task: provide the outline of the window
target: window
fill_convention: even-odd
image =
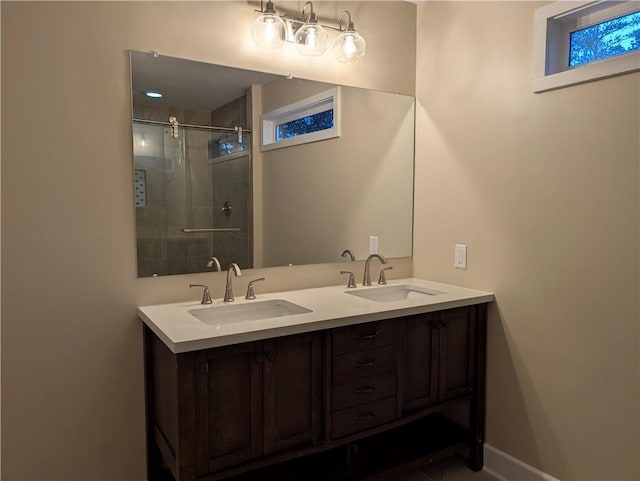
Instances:
[[[634,71],[640,70],[640,4],[634,1],[616,2],[599,1],[595,2],[556,2],[536,10],[534,36],[534,66],[533,91],[538,92]]]
[[[635,12],[589,26],[570,33],[569,66],[571,68],[595,61],[604,59],[623,54],[631,51],[640,49],[640,12]]]
[[[278,141],[297,136],[332,128],[334,124],[333,109],[334,108],[321,112],[285,122],[276,125],[276,140]]]
[[[215,139],[209,140],[208,145],[209,159],[214,159],[220,157],[228,156],[240,152],[247,152],[249,149],[249,134],[245,133],[240,137],[236,132],[225,134]]]
[[[339,86],[312,96],[305,99],[264,114],[262,123],[263,133],[262,150],[269,150],[338,137],[340,133],[339,126]]]

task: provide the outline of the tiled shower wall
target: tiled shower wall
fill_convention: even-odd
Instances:
[[[146,199],[136,209],[138,275],[142,277],[208,271],[207,263],[211,255],[217,255],[224,269],[231,262],[236,262],[242,267],[251,267],[251,214],[246,210],[250,208],[251,167],[249,155],[212,163],[209,141],[219,135],[210,131],[185,128],[180,129],[183,145],[169,135],[169,127],[164,127],[163,151],[165,159],[136,157],[136,169],[145,177]],[[170,115],[175,116],[180,124],[209,125],[214,118],[217,126],[246,126],[246,98],[243,97],[213,112],[187,110],[138,104],[134,105],[134,118],[167,122]],[[196,233],[186,234],[181,229],[188,228],[210,228],[239,227],[241,232]],[[224,201],[230,201],[232,208],[231,217],[220,215]]]
[[[163,151],[166,161],[145,162],[147,202],[145,207],[136,207],[137,257],[139,277],[156,275],[178,274],[206,270],[207,255],[213,248],[210,237],[183,233],[182,229],[189,227],[207,227],[214,212],[210,193],[212,184],[207,165],[207,144],[208,132],[182,129],[183,147],[169,135],[169,127],[164,127]],[[210,111],[187,110],[142,104],[134,104],[133,111],[134,118],[167,122],[170,116],[175,116],[180,124],[210,125]],[[195,183],[186,181],[186,158],[191,162],[189,176],[198,179],[197,186],[191,186]],[[196,226],[195,221],[204,223]],[[140,164],[138,157],[135,161]]]
[[[242,268],[253,268],[252,241],[253,237],[252,188],[252,175],[251,154],[241,155],[236,154],[228,160],[221,158],[214,160],[212,167],[213,176],[213,202],[216,213],[213,218],[214,228],[240,228],[240,232],[222,232],[214,234],[216,254],[224,267],[231,262],[236,262]],[[211,125],[229,127],[241,126],[246,131],[251,124],[250,119],[249,103],[247,96],[243,96],[211,112]],[[226,200],[231,203],[231,216],[220,215],[221,209]]]

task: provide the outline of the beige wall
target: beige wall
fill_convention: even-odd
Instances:
[[[533,13],[539,2],[429,2],[418,5],[417,94],[418,98],[414,274],[421,277],[495,291],[497,302],[490,314],[488,350],[487,442],[495,447],[562,480],[638,480],[638,462],[638,336],[639,160],[640,74],[636,73],[540,94],[531,94],[531,70]],[[468,243],[468,270],[453,269],[453,243]]]
[[[219,300],[224,284],[224,274],[205,274],[137,279],[136,274],[128,57],[127,49],[155,50],[168,55],[312,78],[319,80],[412,94],[415,87],[415,6],[407,3],[322,2],[317,13],[350,9],[359,28],[368,34],[369,52],[361,65],[342,65],[327,55],[320,59],[304,59],[288,49],[278,53],[254,48],[248,35],[256,4],[244,2],[129,2],[68,3],[2,2],[2,461],[2,479],[61,480],[143,480],[145,476],[143,382],[140,322],[136,318],[136,305],[198,299],[198,293],[188,289],[189,282],[208,283]],[[344,264],[267,269],[256,273],[268,277],[257,291],[342,283],[338,271]],[[410,259],[394,260],[393,278],[411,273]],[[236,284],[241,293],[252,274],[245,274]],[[396,41],[408,47],[399,52],[392,48]],[[297,11],[304,2],[291,2]]]
[[[350,249],[357,259],[365,259],[369,253],[369,235],[379,236],[379,253],[391,257],[411,256],[413,190],[414,102],[412,97],[342,86],[339,96],[340,137],[263,152],[263,193],[264,265],[273,266],[339,260],[344,249]],[[329,89],[333,85],[317,82],[300,82],[295,80],[277,79],[263,87],[263,111],[268,112],[302,100]]]
[[[164,54],[333,82],[413,94],[417,79],[418,123],[414,270],[417,276],[496,291],[497,303],[490,317],[488,409],[488,443],[561,479],[638,479],[638,365],[639,225],[640,73],[536,95],[529,91],[533,4],[524,2],[468,3],[429,2],[418,5],[418,56],[414,47],[414,4],[377,2],[322,2],[318,11],[351,9],[359,29],[377,33],[367,36],[370,51],[362,64],[347,67],[329,59],[302,59],[297,54],[257,50],[246,37],[254,6],[244,2],[146,3],[2,3],[2,479],[90,480],[139,480],[145,478],[141,335],[134,306],[198,298],[187,286],[189,282],[208,282],[219,299],[224,274],[205,274],[136,280],[127,49],[157,50]],[[260,270],[267,278],[263,291],[339,283],[335,271],[349,263]],[[469,269],[453,270],[453,243],[469,244]],[[393,277],[411,273],[410,260],[394,261]],[[239,293],[251,276],[245,275],[237,282]],[[230,20],[212,27],[220,17]]]

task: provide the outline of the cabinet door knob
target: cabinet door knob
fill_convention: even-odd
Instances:
[[[358,387],[353,391],[356,393],[361,393],[365,394],[367,393],[371,393],[377,390],[377,386],[375,385],[365,385],[363,386]]]
[[[355,365],[356,368],[367,368],[372,367],[377,364],[378,360],[376,359],[371,360],[358,362]]]
[[[355,339],[358,341],[370,341],[376,339],[378,335],[377,331],[375,331],[375,332],[368,334],[356,336]]]
[[[449,325],[448,321],[436,320],[432,320],[429,324],[432,329],[438,329],[447,328],[450,326]]]

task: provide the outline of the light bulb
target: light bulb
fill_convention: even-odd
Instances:
[[[344,43],[342,47],[343,54],[347,57],[351,58],[356,53],[357,49],[355,44],[354,41],[353,35],[346,35]]]
[[[315,49],[317,44],[316,32],[315,28],[309,28],[305,41],[306,46],[311,49]]]
[[[311,56],[318,56],[323,54],[326,50],[328,42],[328,35],[325,29],[316,23],[307,23],[296,32],[295,39],[297,49],[302,55]]]
[[[284,21],[273,11],[267,10],[254,21],[251,27],[251,34],[252,38],[257,45],[264,48],[278,48],[282,46],[284,42],[286,25]]]
[[[343,63],[357,63],[366,54],[366,43],[363,37],[354,30],[353,31],[347,30],[338,36],[334,43],[333,50],[334,54],[339,61]]]

